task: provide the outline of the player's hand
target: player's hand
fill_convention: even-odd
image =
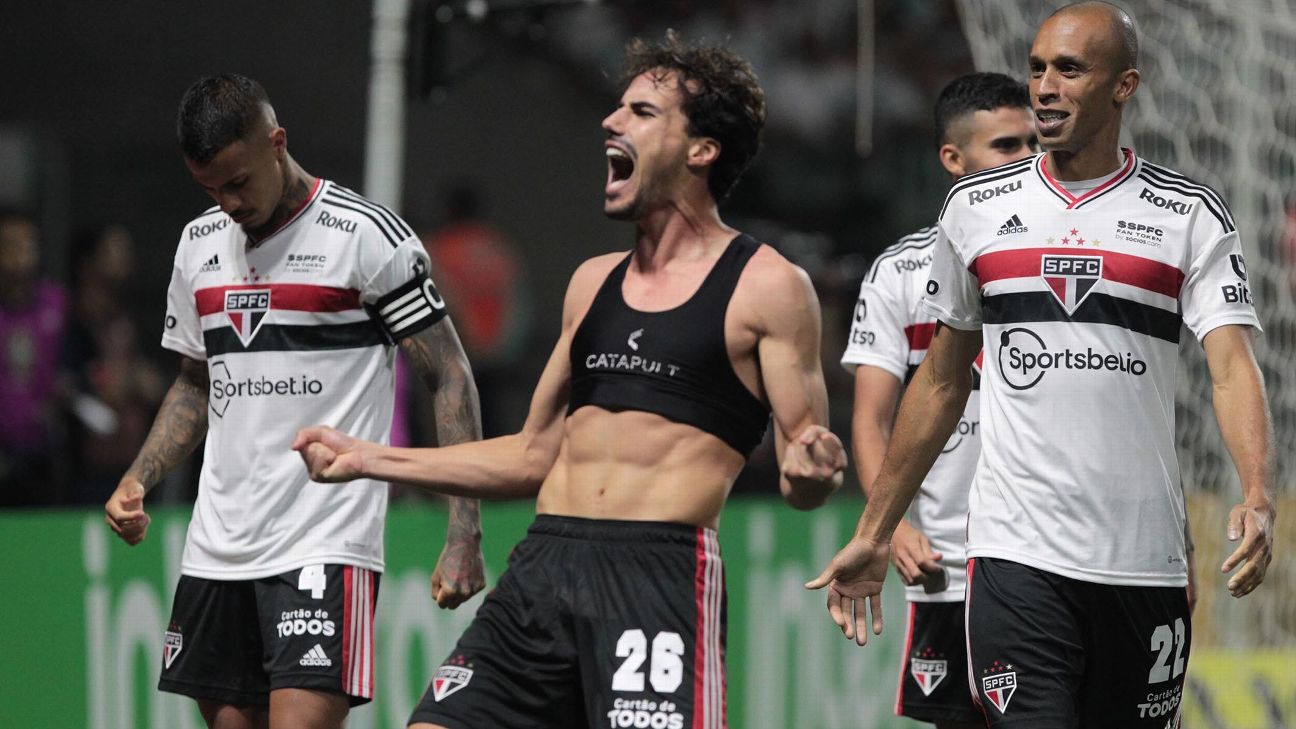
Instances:
[[[845,468],[847,461],[845,450],[839,438],[825,427],[818,425],[809,425],[794,438],[788,442],[783,461],[782,474],[790,479],[824,481],[831,479]]]
[[[782,462],[782,475],[793,489],[795,500],[804,504],[804,508],[818,506],[841,484],[847,461],[846,452],[839,438],[825,427],[818,425],[809,425],[787,443]]]
[[[139,543],[145,538],[150,518],[143,508],[143,499],[146,489],[139,481],[131,477],[126,477],[121,480],[118,486],[105,505],[105,521],[119,537],[129,545],[133,546]]]
[[[883,629],[881,593],[889,561],[889,548],[887,544],[856,537],[851,540],[832,560],[823,573],[805,585],[807,589],[815,590],[828,586],[827,607],[832,619],[842,630],[845,636],[863,647],[868,641],[867,613],[871,611],[871,625],[873,634],[880,635]]]
[[[455,609],[485,587],[484,561],[480,547],[480,538],[450,534],[431,577],[432,597],[442,609]]]
[[[363,459],[359,448],[364,442],[327,426],[316,426],[300,430],[295,437],[292,448],[299,452],[313,481],[322,482],[342,482],[363,477]]]
[[[930,541],[922,532],[912,526],[907,519],[902,519],[892,537],[891,546],[891,560],[905,585],[909,586],[922,585],[929,579],[938,579],[944,569],[938,562],[944,556],[932,550]]]
[[[1241,541],[1238,547],[1222,564],[1221,571],[1227,574],[1239,565],[1243,565],[1228,581],[1227,586],[1232,596],[1241,597],[1248,594],[1261,584],[1272,558],[1272,549],[1275,509],[1268,501],[1255,504],[1242,503],[1233,507],[1228,518],[1227,535],[1230,541]]]

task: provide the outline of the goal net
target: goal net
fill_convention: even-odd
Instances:
[[[1250,285],[1265,333],[1257,342],[1257,356],[1266,379],[1274,423],[1280,503],[1289,506],[1280,519],[1275,562],[1258,593],[1241,601],[1228,598],[1217,567],[1231,545],[1223,537],[1225,515],[1240,493],[1236,473],[1219,434],[1211,403],[1211,385],[1201,348],[1189,333],[1182,336],[1182,368],[1176,395],[1177,435],[1182,476],[1198,546],[1197,574],[1202,586],[1193,648],[1231,650],[1278,648],[1296,655],[1296,557],[1292,557],[1296,470],[1296,260],[1296,4],[1289,0],[1117,0],[1134,18],[1140,32],[1142,84],[1126,112],[1123,142],[1145,158],[1172,168],[1220,191],[1230,206],[1242,236]],[[955,0],[977,69],[1000,71],[1025,80],[1030,46],[1039,23],[1063,3],[1058,0]],[[1296,724],[1296,705],[1288,718]]]

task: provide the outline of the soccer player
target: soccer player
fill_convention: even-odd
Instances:
[[[980,711],[975,707],[966,680],[966,651],[963,610],[967,495],[980,450],[979,363],[972,374],[972,390],[955,432],[945,444],[915,501],[891,538],[891,559],[905,586],[910,607],[895,713],[948,729],[985,726]],[[852,449],[866,496],[881,466],[901,390],[924,357],[936,320],[919,306],[930,267],[937,226],[933,225],[903,238],[880,254],[862,283],[843,363],[855,376]],[[1026,85],[1000,73],[971,73],[953,80],[942,91],[934,108],[938,158],[953,179],[1032,156],[1037,145]]]
[[[160,689],[193,697],[212,728],[339,728],[350,707],[372,699],[374,682],[374,610],[383,555],[387,485],[370,481],[346,491],[314,485],[289,445],[298,427],[323,421],[385,441],[392,419],[395,346],[403,348],[418,375],[434,393],[439,444],[478,439],[480,424],[471,371],[429,273],[422,245],[399,216],[345,188],[307,173],[288,153],[286,137],[263,88],[251,79],[233,74],[202,78],[184,92],[176,126],[183,158],[193,178],[217,204],[185,226],[175,258],[162,344],[181,355],[180,371],[138,456],[105,506],[109,526],[131,546],[141,542],[150,521],[142,506],[145,493],[207,436],[199,491],[186,541],[171,620],[164,641]],[[454,499],[446,545],[432,579],[434,596],[442,607],[454,607],[482,588],[484,582],[476,501]]]
[[[749,64],[725,48],[688,46],[671,32],[661,44],[636,40],[629,46],[620,102],[603,121],[608,168],[603,212],[636,225],[633,251],[596,256],[577,268],[566,295],[561,334],[536,390],[521,433],[449,448],[402,450],[366,443],[329,428],[306,429],[295,441],[316,479],[390,478],[444,493],[478,497],[537,497],[537,519],[510,558],[509,567],[446,662],[437,670],[410,723],[418,727],[723,727],[725,599],[716,530],[722,505],[749,452],[761,441],[772,409],[784,498],[795,508],[816,508],[840,485],[846,455],[840,441],[826,429],[827,399],[819,357],[820,317],[816,296],[806,274],[770,248],[724,224],[716,208],[756,154],[765,115],[764,95]]]
[[[965,177],[954,186],[941,213],[924,306],[941,322],[903,400],[894,436],[854,538],[808,587],[828,587],[828,611],[847,636],[865,643],[869,609],[875,634],[882,629],[879,598],[893,529],[956,424],[971,386],[970,366],[984,342],[982,453],[970,494],[968,592],[969,678],[992,727],[1166,727],[1177,721],[1191,639],[1186,583],[1184,505],[1174,447],[1174,396],[1179,332],[1184,324],[1204,345],[1221,433],[1240,477],[1244,500],[1229,513],[1228,536],[1241,544],[1222,564],[1231,594],[1241,598],[1261,584],[1271,558],[1275,500],[1272,481],[1272,435],[1262,379],[1251,348],[1258,327],[1237,231],[1226,206],[1216,192],[1118,147],[1122,109],[1138,88],[1137,39],[1130,16],[1106,2],[1066,5],[1041,24],[1030,52],[1030,93],[1043,155]]]

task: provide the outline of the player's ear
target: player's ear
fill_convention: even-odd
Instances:
[[[938,153],[941,164],[947,171],[952,176],[956,178],[961,177],[966,173],[966,161],[960,149],[955,145],[951,143],[945,143],[939,148]]]
[[[1131,68],[1123,71],[1117,75],[1116,84],[1114,95],[1114,101],[1119,106],[1124,105],[1134,94],[1140,83],[1140,72],[1136,69]]]
[[[286,152],[286,131],[283,127],[275,126],[269,132],[269,141],[277,157],[282,157]]]
[[[688,148],[687,161],[688,166],[692,168],[701,168],[714,163],[719,157],[721,150],[720,142],[711,137],[698,137],[691,140]]]

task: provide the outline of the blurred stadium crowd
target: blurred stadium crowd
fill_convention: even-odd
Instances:
[[[951,1],[886,0],[876,3],[876,97],[868,157],[856,153],[857,10],[855,0],[827,0],[808,5],[780,0],[718,3],[666,2],[599,5],[500,4],[488,15],[462,18],[440,28],[441,51],[413,74],[424,86],[412,99],[410,135],[418,137],[420,114],[445,116],[466,88],[540,66],[596,110],[610,105],[621,51],[627,38],[678,28],[687,38],[725,38],[761,72],[771,109],[763,153],[724,209],[729,222],[776,246],[811,273],[824,306],[824,361],[834,405],[834,430],[848,434],[850,381],[837,366],[859,277],[872,255],[907,230],[926,224],[948,183],[932,156],[931,102],[945,82],[972,67]],[[0,427],[0,505],[9,506],[101,505],[142,442],[176,366],[156,344],[160,310],[179,224],[206,204],[174,156],[152,155],[145,164],[169,165],[166,179],[187,187],[176,207],[110,192],[92,200],[77,173],[91,166],[96,176],[121,157],[102,147],[139,145],[108,124],[88,135],[74,123],[42,124],[42,109],[21,108],[21,92],[8,109],[0,105],[0,153],[12,161],[0,190],[0,397],[5,415]],[[538,265],[552,255],[547,241],[533,239],[506,193],[470,173],[442,179],[431,194],[416,163],[410,162],[405,214],[423,233],[476,371],[488,436],[520,425],[540,364],[525,352],[547,350],[557,328],[556,306],[567,272]],[[404,389],[392,438],[415,443],[422,437],[420,391]],[[768,444],[755,457],[737,487],[740,492],[773,491],[773,459]],[[187,503],[196,491],[196,468],[173,476],[152,498],[164,503]],[[363,136],[356,133],[329,176],[359,188],[358,173],[345,162],[361,154]],[[303,117],[330,113],[324,101],[305,109],[290,99],[280,111],[290,129],[301,129]],[[592,213],[599,177],[573,178],[566,189]],[[174,101],[156,93],[150,126],[162,135],[169,130]],[[11,24],[9,34],[41,19],[35,10]],[[352,57],[363,58],[365,36],[355,33]],[[149,147],[173,152],[173,140],[148,139]],[[119,93],[135,93],[130,77],[121,77]],[[132,170],[116,169],[115,177],[130,186]],[[595,133],[598,116],[594,111],[582,132]],[[194,72],[223,69],[204,62]],[[66,43],[78,41],[74,24]]]

